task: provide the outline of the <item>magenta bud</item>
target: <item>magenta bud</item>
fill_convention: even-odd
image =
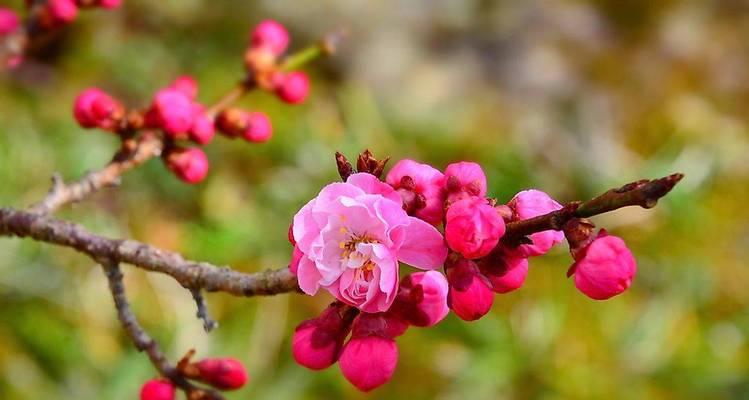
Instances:
[[[347,308],[343,307],[338,303],[334,303],[325,310],[319,317],[304,321],[298,325],[292,338],[292,354],[297,363],[310,369],[317,370],[325,369],[337,361],[344,341],[350,330],[351,316],[347,314]]]
[[[270,119],[265,113],[259,112],[247,112],[245,117],[246,119],[246,127],[242,135],[245,140],[255,143],[260,143],[267,142],[272,137],[273,131]]]
[[[446,168],[444,173],[448,195],[448,204],[463,198],[472,196],[485,197],[487,192],[487,179],[482,169],[477,163],[464,161],[450,164]]]
[[[424,220],[434,225],[441,223],[443,219],[445,196],[445,179],[443,173],[429,165],[416,162],[405,158],[392,167],[387,176],[385,181],[399,192],[404,202],[404,208],[408,213]]]
[[[498,244],[505,231],[504,221],[497,211],[484,199],[480,197],[468,197],[451,204],[446,212],[445,238],[450,248],[468,259],[477,259],[490,253]]]
[[[75,118],[81,127],[88,128],[98,127],[102,129],[111,130],[115,129],[124,114],[124,109],[121,104],[101,90],[97,88],[89,88],[79,94],[74,103],[73,113]]]
[[[637,271],[637,266],[633,255],[621,238],[609,235],[602,229],[596,238],[584,249],[576,254],[578,258],[568,272],[568,276],[574,275],[575,285],[584,295],[596,300],[605,300],[622,293],[629,288]]]
[[[525,190],[516,194],[508,204],[513,213],[512,220],[516,221],[529,219],[561,209],[562,205],[557,202],[544,192],[537,190]],[[548,230],[547,231],[537,232],[528,236],[532,243],[530,244],[522,244],[514,248],[508,248],[507,251],[517,258],[524,258],[542,255],[546,253],[556,244],[563,242],[564,238],[564,234],[562,231]]]
[[[287,49],[289,42],[289,35],[285,27],[275,20],[264,20],[257,25],[252,31],[250,40],[252,47],[266,49],[276,56],[280,55]]]
[[[45,5],[46,9],[44,10],[45,14],[48,19],[48,23],[53,29],[72,22],[77,17],[78,7],[74,0],[50,0]]]
[[[158,91],[155,96],[147,117],[149,124],[155,124],[155,127],[161,128],[166,135],[174,139],[186,139],[189,131],[193,124],[194,115],[192,100],[181,91],[171,88],[166,88]]]
[[[351,339],[347,342],[342,351],[339,361],[340,368],[345,378],[360,390],[367,392],[389,381],[392,377],[398,361],[398,349],[393,338],[403,333],[407,327],[405,323],[394,317],[383,313],[375,314],[362,313],[358,316],[354,323]]]
[[[473,321],[479,319],[489,312],[493,304],[493,293],[487,279],[482,275],[474,262],[461,258],[447,266],[447,277],[449,285],[448,304],[458,317],[467,321]]]
[[[484,276],[488,279],[491,284],[493,291],[499,293],[507,293],[522,287],[528,274],[528,260],[525,258],[518,258],[504,254],[501,252],[495,252],[480,261],[480,270]]]
[[[290,104],[298,104],[304,102],[309,93],[310,87],[309,79],[305,73],[299,71],[295,71],[283,75],[279,75],[275,91],[279,98],[283,101]]]
[[[165,379],[153,379],[144,383],[140,392],[140,400],[175,400],[175,387],[171,382]]]
[[[189,132],[189,138],[196,143],[203,145],[207,144],[212,140],[215,135],[214,121],[205,111],[202,105],[195,103],[193,105],[193,122]]]
[[[120,7],[122,3],[122,0],[98,0],[96,4],[98,6],[105,9],[114,9]]]
[[[192,77],[188,75],[184,75],[177,78],[170,84],[168,88],[176,90],[188,97],[189,99],[194,101],[196,99],[198,91],[198,85],[196,80]]]
[[[427,327],[432,326],[441,321],[450,312],[447,304],[448,284],[444,275],[436,270],[412,273],[402,278],[398,295],[392,307],[391,312],[410,324],[419,327]]]
[[[237,360],[232,358],[212,358],[199,361],[195,365],[199,372],[199,379],[204,382],[212,386],[222,390],[232,390],[239,389],[247,383],[248,379],[248,375],[246,370],[242,364]]]
[[[165,156],[165,160],[168,168],[181,180],[190,184],[195,184],[202,181],[207,175],[209,167],[209,163],[206,154],[199,148],[173,148]]]
[[[8,8],[0,7],[0,36],[9,34],[14,32],[18,29],[20,22],[18,15],[12,10]]]

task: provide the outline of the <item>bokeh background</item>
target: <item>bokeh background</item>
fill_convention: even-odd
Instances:
[[[639,273],[630,291],[604,303],[587,299],[564,276],[570,260],[564,247],[533,261],[524,288],[497,298],[493,312],[476,323],[464,323],[452,315],[434,329],[412,329],[399,340],[401,356],[393,382],[369,395],[356,392],[334,367],[318,374],[295,365],[289,353],[289,336],[297,323],[321,311],[331,298],[294,295],[248,299],[209,294],[210,309],[222,326],[209,336],[203,332],[189,294],[170,279],[126,267],[127,284],[136,315],[175,359],[194,346],[201,355],[232,355],[248,365],[253,382],[229,398],[234,399],[410,398],[414,399],[749,399],[749,268],[749,157],[749,44],[749,4],[741,0],[633,1],[332,1],[126,0],[123,10],[84,12],[45,53],[2,79],[0,93],[0,204],[23,207],[42,197],[54,170],[71,179],[106,163],[118,145],[113,135],[77,128],[71,115],[71,103],[79,90],[97,84],[135,106],[145,106],[154,90],[183,72],[193,74],[201,83],[200,99],[209,103],[234,84],[242,73],[241,56],[249,29],[261,19],[274,18],[289,26],[297,50],[329,31],[346,26],[350,34],[340,55],[305,68],[312,76],[313,93],[305,105],[290,108],[267,94],[252,94],[240,104],[272,115],[276,137],[264,146],[219,139],[207,147],[213,168],[206,182],[193,187],[180,183],[156,160],[125,176],[121,188],[106,191],[59,214],[104,235],[133,238],[247,272],[284,266],[292,252],[285,235],[292,215],[326,183],[337,179],[332,154],[337,149],[351,156],[368,146],[377,155],[412,158],[443,167],[451,161],[474,160],[485,166],[491,193],[504,202],[522,188],[541,187],[561,201],[580,200],[631,180],[683,171],[687,178],[653,210],[625,209],[594,220],[627,240],[639,261]],[[134,399],[142,382],[155,374],[145,356],[136,352],[118,325],[102,273],[89,259],[66,249],[8,238],[0,240],[0,399]],[[22,1],[2,3],[20,8]]]

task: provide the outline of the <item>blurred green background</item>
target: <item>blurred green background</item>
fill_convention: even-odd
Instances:
[[[746,260],[749,256],[749,134],[749,5],[744,1],[460,1],[332,1],[126,0],[123,10],[85,12],[50,49],[3,79],[0,91],[0,204],[23,207],[43,197],[54,170],[71,179],[106,163],[118,146],[113,135],[78,128],[71,115],[72,101],[80,89],[97,84],[133,106],[145,106],[153,92],[181,73],[192,73],[201,83],[200,99],[209,103],[234,84],[242,73],[241,58],[249,29],[261,19],[276,18],[290,28],[296,50],[335,28],[347,27],[350,35],[339,55],[305,68],[312,76],[313,94],[304,106],[288,107],[263,92],[244,99],[241,105],[270,113],[276,134],[269,144],[255,145],[218,138],[207,149],[213,168],[206,182],[193,187],[180,183],[156,160],[125,176],[121,188],[106,191],[59,214],[104,235],[133,238],[247,272],[284,266],[292,252],[285,235],[292,215],[326,183],[337,179],[332,154],[337,149],[351,156],[368,146],[378,155],[413,158],[442,167],[453,160],[473,160],[485,166],[492,194],[504,202],[521,189],[538,186],[562,201],[583,199],[631,180],[683,171],[687,178],[653,210],[625,209],[594,221],[626,239],[639,261],[639,274],[629,292],[603,303],[582,296],[564,274],[571,260],[563,247],[533,262],[524,288],[497,298],[492,313],[476,323],[464,323],[452,315],[434,329],[412,329],[399,340],[401,356],[393,382],[369,395],[359,393],[342,378],[336,366],[318,374],[294,365],[288,341],[296,323],[317,314],[331,298],[294,295],[246,299],[211,293],[209,307],[222,326],[209,336],[204,333],[188,292],[166,277],[125,267],[127,287],[137,316],[175,360],[193,346],[202,355],[232,355],[248,365],[252,384],[228,398],[281,399],[383,398],[440,399],[749,399],[749,271]],[[134,399],[142,382],[155,374],[145,356],[136,352],[119,327],[103,275],[90,259],[68,250],[27,241],[2,239],[0,243],[0,399]]]

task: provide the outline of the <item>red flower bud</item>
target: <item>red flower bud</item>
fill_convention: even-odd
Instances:
[[[175,387],[171,382],[165,379],[152,379],[143,384],[140,393],[140,400],[175,400]]]
[[[276,56],[280,55],[287,49],[289,42],[289,35],[285,27],[275,20],[264,20],[253,29],[250,40],[252,47],[266,49]]]
[[[248,376],[244,367],[238,360],[231,358],[211,358],[201,360],[195,364],[199,372],[199,379],[210,385],[222,390],[233,390],[238,389],[245,385],[248,380]]]
[[[194,184],[203,180],[207,175],[209,167],[209,163],[206,155],[200,148],[173,148],[165,156],[167,167],[181,180],[190,184]]]
[[[458,317],[464,320],[469,321],[477,320],[484,316],[491,308],[493,304],[493,293],[489,283],[486,278],[480,273],[475,263],[460,257],[457,261],[449,263],[446,267],[449,286],[448,304]]]
[[[280,75],[275,91],[279,98],[283,101],[290,104],[298,104],[304,102],[308,95],[310,83],[306,74],[299,71],[295,71],[284,75]]]
[[[337,361],[344,341],[350,330],[352,314],[349,308],[344,307],[339,303],[334,303],[325,310],[319,317],[305,321],[298,325],[292,339],[292,354],[297,363],[310,369],[317,370],[325,369]]]
[[[596,300],[604,300],[622,293],[630,286],[637,271],[636,262],[631,252],[621,238],[609,235],[602,229],[596,238],[584,249],[576,253],[577,259],[568,272],[568,277],[574,274],[575,286],[585,295]]]

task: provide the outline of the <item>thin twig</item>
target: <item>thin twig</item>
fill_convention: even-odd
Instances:
[[[175,366],[171,364],[161,350],[158,344],[142,327],[133,313],[126,296],[122,273],[118,264],[115,260],[101,259],[101,264],[108,280],[110,291],[112,295],[119,320],[125,331],[138,350],[146,353],[152,363],[162,376],[166,377],[190,396],[197,398],[198,395],[205,399],[224,399],[219,393],[213,390],[194,385],[183,376]]]
[[[667,194],[685,175],[677,173],[662,178],[650,180],[642,180],[630,183],[618,188],[609,190],[601,195],[585,202],[572,202],[566,205],[562,209],[530,219],[508,223],[506,227],[505,239],[510,239],[552,229],[557,230],[562,230],[565,224],[573,218],[586,218],[629,206],[639,206],[645,208],[653,208],[659,199]]]
[[[218,327],[218,322],[211,318],[208,311],[207,303],[200,289],[190,289],[191,293],[196,304],[197,310],[196,317],[203,321],[204,330],[208,333],[214,329]]]

